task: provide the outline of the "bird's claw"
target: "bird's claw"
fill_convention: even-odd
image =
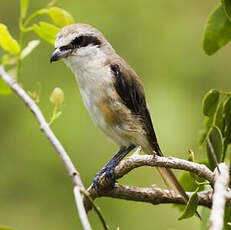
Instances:
[[[113,165],[108,165],[106,166],[96,174],[93,180],[93,186],[97,193],[100,194],[100,190],[99,181],[100,177],[105,173],[104,178],[107,183],[108,183],[108,187],[106,188],[110,189],[114,189],[113,188],[115,184],[115,179],[114,170],[115,166]]]

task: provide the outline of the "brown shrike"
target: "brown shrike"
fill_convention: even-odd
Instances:
[[[157,141],[150,115],[146,102],[144,90],[141,82],[134,70],[118,55],[109,43],[98,30],[89,25],[83,24],[74,24],[63,28],[58,34],[55,43],[55,50],[50,58],[51,62],[63,59],[73,72],[77,80],[84,103],[92,119],[102,132],[112,140],[120,149],[106,165],[96,175],[93,181],[93,185],[97,192],[100,192],[98,181],[100,176],[105,172],[105,179],[113,186],[115,182],[114,169],[123,158],[132,150],[137,146],[141,146],[145,153],[163,156]],[[188,197],[179,183],[171,170],[167,168],[157,168],[166,185],[170,185],[182,195],[186,202]]]

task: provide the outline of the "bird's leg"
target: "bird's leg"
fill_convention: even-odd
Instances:
[[[99,192],[99,179],[102,174],[105,173],[105,179],[110,185],[111,190],[114,186],[115,182],[114,170],[115,168],[124,157],[132,150],[136,147],[135,145],[131,145],[127,148],[121,148],[106,165],[96,174],[93,180],[93,186],[97,192],[98,194]]]

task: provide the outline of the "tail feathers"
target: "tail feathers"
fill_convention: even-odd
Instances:
[[[178,181],[175,175],[172,171],[171,169],[167,168],[156,167],[156,168],[160,175],[162,179],[166,185],[169,190],[172,188],[174,191],[182,196],[185,202],[185,204],[188,202],[189,198],[185,191]],[[155,153],[159,156],[163,156],[162,152],[156,138],[155,133],[154,134],[154,141],[152,142],[152,146]],[[195,215],[201,220],[201,218],[198,212],[196,211]]]
[[[156,167],[162,179],[168,188],[169,189],[171,189],[172,188],[175,192],[180,194],[183,198],[185,201],[185,203],[187,203],[189,199],[188,195],[185,192],[185,191],[178,181],[175,175],[172,171],[171,169],[167,168]],[[162,156],[163,156],[163,154],[157,142],[157,140],[154,144],[154,150],[157,155]]]
[[[189,199],[189,198],[185,192],[183,188],[178,181],[176,177],[172,171],[172,170],[168,168],[163,168],[157,167],[156,166],[157,170],[162,178],[162,179],[168,188],[169,190],[170,188],[174,189],[175,192],[180,194],[182,196],[186,203]],[[162,156],[164,156],[163,155],[157,142],[157,140],[154,144],[154,148],[157,155]]]
[[[177,179],[173,172],[168,168],[163,168],[157,167],[156,166],[157,170],[162,178],[162,179],[168,188],[168,189],[172,188],[175,192],[180,194],[182,196],[186,203],[188,202],[189,198],[180,184]]]
[[[162,178],[162,179],[168,188],[169,190],[170,188],[174,189],[175,192],[180,194],[183,198],[186,204],[188,202],[189,198],[185,191],[178,181],[174,173],[168,168],[164,168],[156,167],[157,170]],[[197,211],[196,211],[195,215],[201,220],[201,217]]]

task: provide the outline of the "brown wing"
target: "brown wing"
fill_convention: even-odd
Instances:
[[[121,99],[124,105],[134,114],[140,117],[142,122],[143,127],[147,133],[147,137],[150,143],[157,154],[162,156],[161,150],[160,150],[154,130],[151,119],[149,111],[146,104],[145,96],[143,87],[141,82],[136,75],[132,70],[126,72],[123,68],[126,68],[121,65],[117,63],[113,64],[111,64],[110,67],[112,71],[115,78],[115,88]]]
[[[121,99],[124,104],[134,114],[140,116],[141,120],[143,121],[142,124],[147,134],[147,137],[153,149],[159,156],[163,156],[159,146],[157,140],[152,123],[149,111],[147,107],[145,97],[144,90],[142,84],[132,69],[123,62],[122,64],[116,63],[110,65],[111,69],[113,72],[115,79],[115,88]],[[176,177],[172,171],[168,168],[157,168],[157,169],[166,185],[172,187],[181,194],[186,203],[189,198],[182,187],[179,183]],[[198,213],[196,211],[196,216],[200,217]]]

